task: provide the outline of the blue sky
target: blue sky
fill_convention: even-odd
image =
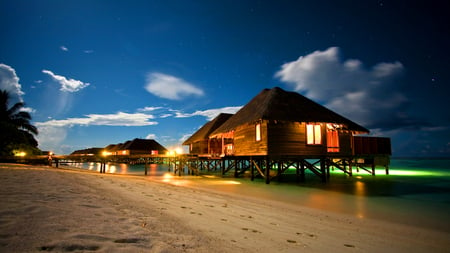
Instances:
[[[448,65],[450,40],[448,27],[450,10],[448,1],[243,1],[96,1],[0,0],[1,41],[0,46],[0,88],[9,90],[18,99],[26,102],[27,108],[40,132],[38,139],[41,149],[63,154],[89,147],[101,147],[135,138],[153,138],[168,148],[179,146],[183,140],[220,112],[235,112],[263,89],[278,86],[286,90],[296,91],[370,129],[371,135],[392,137],[393,156],[450,156],[449,77]]]

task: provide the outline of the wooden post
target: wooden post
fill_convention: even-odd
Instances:
[[[385,167],[386,175],[389,175],[389,167],[387,164]]]
[[[226,160],[223,158],[222,157],[221,164],[221,171],[222,177],[225,173],[225,164]]]
[[[254,181],[254,166],[253,162],[255,162],[251,159],[253,158],[250,159],[251,173],[251,181]]]
[[[265,180],[266,178],[265,182],[266,184],[270,184],[270,161],[268,157],[266,159],[266,169],[265,173],[267,175],[265,175],[266,177]]]
[[[144,165],[145,169],[145,176],[147,176],[148,172],[148,164],[149,166],[148,161],[147,159]]]
[[[278,161],[277,166],[277,181],[280,182],[281,180],[281,175],[283,164],[283,162],[282,161]]]
[[[349,175],[352,176],[352,161],[350,160],[348,164],[349,166]]]
[[[327,177],[327,181],[329,181],[330,177],[330,164],[328,159],[325,160],[326,164],[326,169],[327,173],[326,171]]]
[[[303,159],[302,159],[300,163],[300,174],[301,172],[300,177],[300,181],[303,182],[305,181],[305,163]]]
[[[327,181],[326,169],[325,160],[326,159],[322,158],[320,160],[320,168],[322,175],[322,181],[325,182]]]

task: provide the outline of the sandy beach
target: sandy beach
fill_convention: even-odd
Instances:
[[[140,176],[101,174],[88,171],[51,168],[47,167],[0,164],[0,252],[143,252],[450,252],[450,232],[441,229],[367,218],[360,218],[342,213],[274,200],[263,196],[248,195],[243,192],[225,192],[189,182],[189,179],[165,178],[155,178]],[[213,183],[233,184],[234,180],[220,179]]]

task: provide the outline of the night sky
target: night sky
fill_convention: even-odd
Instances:
[[[177,147],[201,126],[221,112],[234,113],[263,89],[277,86],[290,91],[296,91],[371,130],[371,135],[391,137],[394,157],[450,157],[449,69],[450,1],[243,1],[132,1],[66,1],[0,0],[1,37],[0,42],[0,89],[9,90],[17,100],[24,100],[39,131],[39,148],[62,154],[89,147],[100,147],[136,138],[152,138],[168,148]]]

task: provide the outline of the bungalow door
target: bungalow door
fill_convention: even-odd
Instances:
[[[328,128],[327,131],[327,152],[332,153],[340,152],[339,151],[339,137],[338,132],[336,129],[332,129]]]

